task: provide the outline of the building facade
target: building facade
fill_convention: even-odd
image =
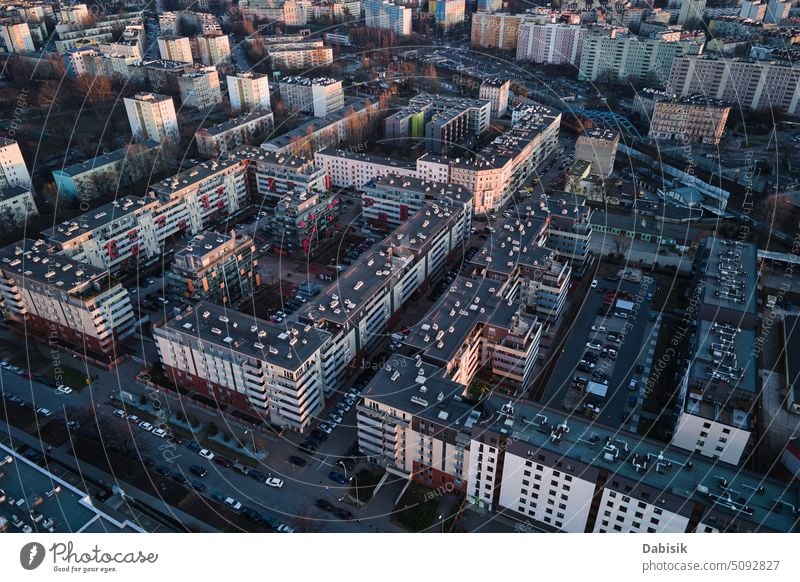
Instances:
[[[135,138],[140,141],[152,140],[160,143],[165,140],[176,140],[180,137],[177,119],[172,97],[153,93],[138,93],[132,98],[123,98],[131,130]]]
[[[312,114],[316,117],[323,117],[344,107],[344,94],[341,81],[330,78],[285,77],[281,79],[279,86],[281,98],[288,109],[295,111],[301,111]]]
[[[234,76],[228,75],[227,80],[228,91],[232,109],[244,112],[257,108],[271,110],[269,83],[267,75],[250,72],[244,72]]]
[[[534,63],[560,65],[567,64],[576,67],[580,66],[582,49],[587,32],[587,28],[577,25],[572,25],[549,23],[541,24],[532,22],[520,24],[516,49],[516,59],[522,61],[529,61]]]
[[[200,110],[209,109],[221,104],[223,100],[219,80],[219,76],[215,67],[209,66],[185,73],[178,78],[178,83],[182,106]]]

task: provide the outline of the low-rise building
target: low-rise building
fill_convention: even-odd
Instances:
[[[578,138],[575,145],[575,159],[589,161],[592,165],[592,172],[603,177],[608,177],[612,173],[620,136],[617,131],[598,127],[593,127],[584,131]]]
[[[191,389],[224,405],[229,405],[268,420],[273,425],[299,431],[307,429],[323,409],[322,348],[329,340],[331,334],[314,326],[292,325],[278,325],[202,300],[190,310],[153,328],[154,335],[161,363],[167,376],[174,385]]]
[[[270,110],[257,108],[245,114],[211,127],[198,130],[195,134],[195,141],[199,154],[209,159],[215,159],[225,156],[244,145],[253,145],[259,143],[271,133],[274,128],[274,116]]]
[[[61,342],[72,350],[81,351],[115,360],[119,355],[119,342],[133,332],[134,316],[127,290],[118,283],[110,280],[107,272],[51,252],[45,242],[25,239],[0,250],[0,292],[3,298],[7,318],[21,329],[26,338],[35,337],[48,342]]]
[[[256,247],[251,237],[236,235],[235,231],[230,234],[222,234],[214,232],[204,232],[193,237],[185,247],[177,251],[171,266],[165,275],[165,282],[168,294],[185,301],[193,302],[199,300],[210,301],[220,305],[234,306],[245,297],[250,297],[259,283],[259,277],[255,270],[257,263],[255,256]]]

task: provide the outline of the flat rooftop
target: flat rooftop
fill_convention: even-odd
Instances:
[[[455,428],[469,435],[473,424],[480,415],[473,406],[463,401],[460,395],[465,387],[443,377],[442,368],[424,362],[420,359],[394,354],[379,370],[364,390],[362,396],[398,410],[412,411],[415,416],[446,426]]]
[[[271,111],[266,109],[256,108],[243,115],[230,119],[222,123],[206,128],[201,129],[196,133],[206,133],[213,136],[221,135],[231,130],[258,120],[267,118],[273,115]]]
[[[704,247],[704,268],[702,278],[704,283],[703,304],[718,309],[726,309],[754,315],[757,310],[757,276],[758,270],[757,250],[754,244],[728,240],[707,236]]]
[[[279,82],[280,85],[298,85],[310,87],[313,86],[329,86],[341,83],[341,81],[333,78],[325,77],[313,77],[313,78],[297,76],[289,76],[281,79]]]
[[[777,481],[710,458],[692,454],[680,449],[668,447],[663,443],[644,439],[639,435],[604,426],[577,414],[570,414],[528,402],[513,402],[513,413],[509,416],[500,414],[501,407],[509,402],[508,398],[491,397],[484,412],[484,420],[473,428],[473,436],[487,429],[509,436],[509,451],[524,457],[529,449],[534,456],[537,452],[548,451],[564,459],[573,459],[611,473],[605,486],[611,486],[611,479],[621,477],[657,491],[671,494],[681,501],[683,514],[691,513],[693,502],[705,505],[705,514],[742,520],[758,527],[781,532],[797,531],[798,515],[791,509],[798,506],[798,491],[796,485]],[[556,443],[551,436],[555,428],[564,422],[568,429]],[[619,453],[616,458],[606,455],[606,443],[615,445]],[[648,461],[644,470],[635,468],[634,463],[642,465],[642,461]],[[702,493],[704,486],[715,498]]]
[[[101,167],[123,160],[131,155],[136,155],[151,149],[155,149],[160,147],[159,143],[153,140],[148,140],[141,143],[131,144],[122,148],[103,154],[97,155],[91,159],[68,166],[60,170],[55,171],[74,177]]]
[[[21,280],[31,280],[41,284],[55,287],[66,293],[79,297],[85,295],[90,296],[103,289],[103,283],[108,284],[102,279],[107,276],[107,272],[49,251],[48,245],[41,240],[24,239],[0,249],[0,269],[8,276],[12,276]]]
[[[358,99],[345,97],[343,108],[334,111],[323,117],[311,118],[304,122],[299,126],[282,135],[269,139],[262,144],[261,147],[268,150],[272,150],[281,149],[289,145],[295,140],[307,138],[309,128],[315,131],[317,131],[325,127],[341,121],[349,115],[351,106],[356,113],[365,110],[368,99]]]
[[[63,222],[41,232],[47,239],[57,243],[63,243],[120,219],[157,204],[157,199],[150,197],[125,196],[72,219]]]
[[[467,202],[471,200],[473,196],[471,192],[466,187],[456,184],[449,184],[444,182],[428,181],[416,177],[408,176],[402,176],[394,174],[387,174],[375,177],[367,187],[371,186],[377,189],[399,189],[405,191],[413,191],[424,195],[426,199],[441,200],[449,198],[463,202]]]
[[[213,344],[224,350],[231,350],[252,358],[273,364],[285,369],[295,370],[302,366],[321,346],[329,337],[329,333],[315,327],[288,321],[283,324],[275,324],[244,313],[205,301],[200,301],[189,311],[183,313],[164,323],[162,327],[188,337],[193,337],[205,343]]]
[[[151,191],[158,196],[165,196],[168,200],[175,193],[223,172],[242,163],[240,160],[232,159],[224,159],[216,161],[204,162],[195,165],[191,168],[151,186]]]
[[[2,483],[7,498],[5,503],[0,504],[0,515],[8,520],[9,531],[14,531],[11,518],[12,514],[20,518],[36,532],[47,532],[42,524],[50,518],[53,522],[52,527],[55,533],[110,532],[145,532],[140,526],[118,512],[90,497],[88,493],[77,488],[23,457],[7,446],[0,444],[0,457],[11,456],[14,461],[3,466],[3,472],[7,474]],[[38,524],[28,517],[28,513],[31,509],[43,514],[43,518]],[[24,500],[20,506],[12,506],[11,498],[15,500]]]

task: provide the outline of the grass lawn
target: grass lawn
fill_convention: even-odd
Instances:
[[[365,504],[371,500],[375,487],[383,476],[385,472],[380,472],[364,469],[357,474],[351,483],[352,483],[350,494],[353,498],[357,499],[360,503]]]
[[[392,515],[392,520],[409,531],[416,532],[424,531],[434,525],[437,519],[437,513],[440,497],[435,491],[413,481],[399,502],[398,507],[404,508]]]
[[[81,390],[87,387],[88,385],[86,381],[87,377],[85,373],[81,372],[62,363],[58,372],[54,366],[46,372],[45,375],[70,387],[74,390]]]

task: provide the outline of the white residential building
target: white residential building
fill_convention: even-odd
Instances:
[[[231,58],[231,51],[228,35],[219,35],[205,34],[194,39],[197,44],[198,60],[204,65],[218,65],[230,62]]]
[[[198,109],[208,109],[222,103],[223,100],[220,85],[219,76],[215,67],[209,66],[183,74],[178,79],[178,83],[181,99],[182,106]]]
[[[177,119],[172,97],[153,93],[138,93],[132,98],[124,99],[127,114],[131,130],[135,138],[141,141],[150,140],[161,142],[167,139],[177,140],[179,136],[179,131]]]
[[[38,209],[35,203],[31,190],[20,186],[9,186],[0,188],[0,228],[9,229],[14,229],[21,226],[24,226],[29,218],[38,216]]]
[[[24,160],[18,144],[15,140],[0,137],[0,188],[4,188],[10,186],[18,186],[26,188],[31,188],[31,177]]]
[[[13,53],[30,52],[34,52],[36,49],[30,30],[28,23],[25,22],[16,24],[4,24],[0,25],[0,38],[2,39],[6,52]]]
[[[516,59],[522,61],[530,61],[535,63],[559,65],[566,64],[578,67],[581,61],[581,53],[587,32],[586,28],[582,26],[551,23],[541,23],[530,22],[519,25]]]
[[[232,110],[240,111],[248,111],[255,108],[271,110],[269,82],[267,75],[250,72],[244,72],[234,76],[228,75],[227,79],[228,91],[230,98]]]
[[[344,107],[344,95],[341,81],[330,78],[287,77],[281,79],[279,87],[281,98],[288,109],[294,111],[300,111],[311,113],[316,117],[323,117]]]
[[[172,35],[163,35],[158,38],[158,47],[161,58],[165,60],[193,63],[194,61],[191,49],[191,43],[189,37],[180,37]]]

